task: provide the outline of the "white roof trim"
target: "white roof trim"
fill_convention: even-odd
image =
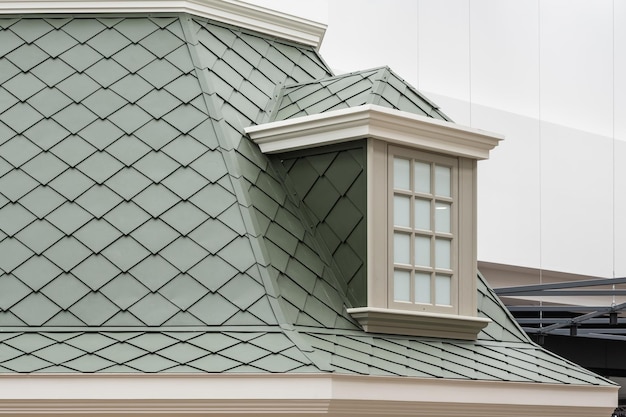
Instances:
[[[368,104],[351,108],[332,111],[249,127],[244,130],[264,153],[278,153],[343,142],[364,138],[374,138],[401,145],[477,159],[487,159],[490,151],[505,137],[501,135],[463,126],[453,123],[375,105]]]
[[[107,1],[87,0],[69,0],[65,1],[51,0],[19,0],[15,1],[0,1],[0,14],[42,14],[111,13],[188,13],[260,32],[269,35],[313,46],[319,48],[326,29],[326,25],[254,5],[235,0],[111,0]]]
[[[413,378],[318,374],[204,374],[192,375],[170,374],[96,375],[92,374],[58,375],[0,375],[0,414],[64,414],[149,414],[163,416],[177,416],[184,414],[256,415],[260,414],[291,415],[310,414],[336,416],[346,415],[435,417],[456,415],[471,416],[561,417],[565,415],[579,417],[610,415],[616,405],[618,386],[609,386],[453,380],[426,378]]]

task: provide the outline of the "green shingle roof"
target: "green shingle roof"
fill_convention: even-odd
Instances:
[[[405,111],[446,121],[451,121],[435,104],[431,102],[387,67],[373,69],[289,85],[283,88],[272,112],[272,120],[282,120],[367,104],[373,104],[393,109]]]
[[[286,161],[264,155],[243,134],[244,127],[274,119],[369,103],[379,104],[444,119],[444,114],[386,68],[334,77],[312,47],[289,43],[188,15],[144,15],[0,18],[0,373],[50,372],[328,372],[519,381],[607,384],[604,380],[533,345],[481,279],[479,287],[479,315],[493,319],[474,342],[365,334],[345,311],[361,296],[358,280],[361,258],[341,264],[344,250],[361,251],[357,224],[338,224],[333,213],[359,210],[363,191],[352,188],[362,172],[357,163],[349,174],[332,161],[349,156],[358,162],[358,152],[338,150],[329,158]],[[319,176],[299,178],[319,193],[337,192],[337,199],[325,202],[299,195],[290,178],[309,174],[297,166],[305,163],[318,170]],[[319,104],[323,96],[336,107]]]

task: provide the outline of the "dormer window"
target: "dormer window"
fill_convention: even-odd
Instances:
[[[477,317],[476,296],[476,160],[485,158],[501,138],[494,135],[446,122],[374,105],[364,105],[353,108],[333,111],[250,127],[246,131],[265,153],[280,153],[282,159],[327,158],[328,149],[337,149],[336,143],[352,142],[364,150],[363,167],[366,196],[363,203],[366,216],[364,253],[360,254],[365,260],[365,273],[362,278],[366,296],[353,302],[348,311],[368,332],[390,333],[462,339],[474,339],[489,320]],[[338,254],[334,261],[339,264],[344,261]]]
[[[389,245],[391,254],[388,304],[394,308],[452,313],[458,313],[457,256],[457,205],[455,198],[458,194],[457,187],[458,163],[456,159],[422,152],[405,148],[389,147],[388,175],[390,180],[389,193],[389,213],[393,213],[389,233]]]

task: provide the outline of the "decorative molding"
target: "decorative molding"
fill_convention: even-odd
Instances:
[[[490,323],[490,319],[478,317],[412,311],[370,307],[349,308],[347,311],[354,319],[358,321],[366,332],[421,336],[452,339],[475,340],[479,332]]]
[[[475,416],[549,417],[610,415],[615,406],[617,386],[605,386],[487,381],[324,374],[174,374],[141,374],[99,375],[95,374],[57,375],[0,375],[0,415],[153,415],[166,416],[219,414],[224,415],[297,415],[306,414],[336,416],[397,416],[430,417],[458,415]]]
[[[278,153],[366,138],[380,139],[390,143],[480,160],[488,158],[489,152],[503,139],[502,135],[462,126],[453,123],[375,105],[368,104],[360,106],[248,127],[244,130],[252,140],[259,145],[263,153]]]
[[[319,48],[326,30],[326,25],[235,0],[110,0],[106,1],[86,0],[17,0],[0,2],[0,14],[60,14],[93,13],[187,13],[256,31],[272,36],[312,46]]]

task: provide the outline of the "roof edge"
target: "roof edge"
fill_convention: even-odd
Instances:
[[[187,13],[232,25],[260,32],[272,36],[319,48],[326,30],[327,25],[262,7],[235,0],[111,0],[107,1],[87,0],[69,0],[64,1],[54,0],[15,0],[0,2],[0,14],[69,14],[92,13]]]
[[[531,383],[476,381],[445,379],[325,374],[281,374],[195,375],[184,374],[154,375],[54,375],[24,375],[0,376],[0,414],[8,412],[36,415],[53,412],[97,412],[111,414],[142,414],[179,415],[183,409],[185,414],[248,414],[252,411],[279,414],[311,413],[331,415],[356,415],[387,416],[392,409],[394,415],[415,417],[460,415],[473,416],[489,416],[514,415],[520,417],[609,415],[616,405],[618,386],[612,385]]]
[[[504,138],[502,135],[410,113],[375,105],[368,104],[351,108],[332,111],[262,124],[246,128],[245,132],[257,144],[263,153],[278,153],[350,141],[365,138],[381,139],[391,143],[447,153],[479,160],[488,158],[489,152]]]

